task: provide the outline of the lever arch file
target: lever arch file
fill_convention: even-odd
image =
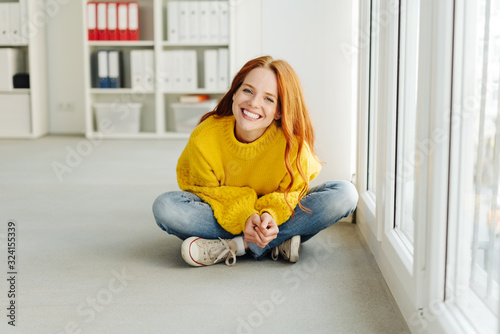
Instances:
[[[101,50],[97,52],[97,63],[98,83],[98,87],[101,88],[109,88],[110,86],[109,78],[108,65],[108,51],[104,50]]]
[[[182,60],[183,72],[182,90],[196,90],[198,85],[197,81],[197,56],[195,50],[183,50]]]
[[[18,3],[9,3],[9,17],[10,21],[9,28],[9,37],[10,43],[16,44],[21,42],[21,35],[20,8],[20,4]]]
[[[118,36],[117,36],[119,40],[128,40],[128,4],[126,3],[118,3],[117,9],[118,27],[117,25],[118,32]]]
[[[189,33],[188,40],[191,42],[199,42],[200,28],[199,2],[200,1],[190,1],[192,2],[188,2],[188,9],[189,29]]]
[[[204,55],[204,66],[205,66],[204,70],[205,78],[205,89],[210,90],[216,90],[218,86],[217,77],[218,70],[217,67],[217,50],[205,50]]]
[[[0,3],[0,44],[16,44],[27,43],[27,38],[23,36],[21,26],[21,22],[26,20],[25,15],[26,17],[26,4],[17,2],[7,2],[3,3]]]
[[[132,2],[128,3],[128,24],[129,36],[129,40],[139,40],[139,7],[137,2]]]
[[[144,58],[142,50],[132,50],[130,53],[130,61],[131,83],[131,88],[134,90],[144,90],[143,85],[143,79],[142,79],[144,68]]]
[[[169,1],[167,5],[167,37],[169,42],[179,42],[179,21],[178,23],[179,15],[179,3],[176,1]]]
[[[224,43],[228,43],[229,41],[229,5],[227,1],[225,2],[220,2],[219,7],[219,16],[220,14],[219,21],[219,42]]]
[[[153,91],[155,87],[155,79],[154,70],[155,72],[154,63],[154,51],[152,50],[143,50],[142,53],[143,53],[144,61],[144,65],[142,78],[144,87],[146,91]]]
[[[199,8],[198,6],[199,14],[198,18],[199,20],[199,34],[198,38],[200,43],[207,43],[209,40],[209,33],[210,29],[209,18],[209,5],[210,5],[209,1],[199,1]]]
[[[107,40],[107,3],[97,3],[97,39],[100,40]]]
[[[218,89],[221,90],[225,90],[228,88],[229,84],[229,53],[227,48],[220,48],[218,51]]]
[[[9,14],[10,16],[9,9],[9,3],[0,3],[0,44],[6,44],[10,42],[9,39],[10,23]]]
[[[178,31],[179,29],[179,42],[185,42],[189,41],[190,35],[189,9],[189,3],[184,1],[180,1],[182,2],[178,2],[179,10],[178,14],[179,26]]]
[[[88,2],[87,5],[87,22],[88,36],[88,40],[97,40],[97,14],[96,3],[94,2]]]
[[[221,8],[218,2],[209,1],[209,41],[212,42],[219,42],[220,38],[220,10]]]
[[[108,40],[118,40],[117,25],[117,3],[111,2],[109,2],[107,8],[107,24],[108,36]]]
[[[119,88],[121,87],[120,80],[121,82],[120,69],[120,55],[119,51],[114,50],[108,52],[108,66],[109,84],[109,88]]]

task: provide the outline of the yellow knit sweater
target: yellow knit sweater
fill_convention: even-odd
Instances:
[[[235,120],[233,116],[223,117],[212,116],[200,124],[192,133],[187,145],[178,161],[177,170],[177,180],[181,189],[198,195],[202,200],[211,205],[217,220],[224,229],[235,235],[243,233],[247,218],[254,213],[261,214],[268,211],[279,225],[288,220],[292,213],[285,201],[284,192],[290,181],[284,162],[284,156],[286,141],[282,131],[274,121],[262,136],[252,143],[241,143],[234,137],[234,126]],[[296,167],[297,147],[290,156],[296,180],[286,198],[294,208],[298,203],[298,197],[305,184]],[[316,177],[322,167],[305,145],[301,158],[303,171],[310,181]]]

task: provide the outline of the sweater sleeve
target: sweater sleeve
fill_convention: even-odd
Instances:
[[[280,183],[278,189],[274,192],[264,195],[257,200],[255,207],[260,215],[264,212],[268,212],[275,220],[278,226],[282,224],[288,220],[292,214],[292,211],[285,201],[284,192],[291,180],[290,175],[287,173]],[[313,180],[319,173],[321,169],[321,165],[313,155],[309,151],[306,145],[302,151],[301,158],[301,166],[308,181]],[[306,187],[306,183],[298,171],[296,163],[296,158],[291,163],[295,179],[291,189],[287,194],[288,203],[294,208],[297,206],[299,200],[299,196],[302,190]]]
[[[247,218],[254,213],[259,213],[255,208],[257,197],[256,191],[249,187],[242,187],[222,186],[213,168],[209,163],[197,145],[190,141],[186,147],[179,160],[177,167],[177,175],[179,187],[184,191],[188,191],[195,194],[212,207],[215,217],[220,225],[227,231],[235,235],[241,234],[244,230]]]

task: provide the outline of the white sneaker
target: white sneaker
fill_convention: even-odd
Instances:
[[[299,260],[299,255],[301,247],[301,239],[300,235],[296,235],[279,245],[273,248],[271,255],[273,260],[276,261],[278,258],[278,254],[281,254],[285,260],[295,263]]]
[[[181,247],[181,254],[186,263],[192,266],[205,266],[212,265],[224,259],[227,266],[233,266],[236,262],[237,243],[229,239],[204,239],[197,237],[190,237],[184,241]]]

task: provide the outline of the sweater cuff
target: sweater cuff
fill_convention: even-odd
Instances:
[[[259,213],[256,209],[252,208],[247,208],[249,209],[242,210],[239,215],[240,218],[239,219],[241,222],[241,228],[243,234],[245,230],[246,220],[253,214],[259,214]]]
[[[277,211],[271,208],[263,208],[259,213],[259,215],[261,215],[265,212],[269,213],[273,218],[278,226],[285,222],[287,219],[288,221],[289,216],[285,219],[277,213]],[[291,216],[291,213],[290,214]]]

